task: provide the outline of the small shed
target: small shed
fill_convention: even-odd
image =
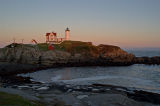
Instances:
[[[48,48],[50,50],[54,50],[55,49],[53,44],[50,44]]]

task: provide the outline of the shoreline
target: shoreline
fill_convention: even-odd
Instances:
[[[42,83],[36,82],[31,81],[29,77],[22,77],[16,76],[17,74],[22,73],[34,72],[38,70],[39,71],[43,69],[53,68],[57,68],[58,66],[58,65],[55,67],[44,67],[29,65],[24,64],[8,63],[0,62],[0,65],[4,65],[5,63],[5,67],[10,71],[5,71],[9,74],[5,74],[1,76],[0,75],[0,79],[3,84],[1,86],[8,88],[8,87],[11,88],[23,90],[23,89],[27,91],[27,92],[31,90],[32,91],[36,91],[37,93],[37,90],[32,89],[37,87],[35,86],[39,86],[40,92],[42,91],[45,93],[49,92],[46,90],[51,90],[51,91],[56,89],[60,91],[62,95],[66,93],[69,93],[65,95],[70,95],[70,93],[78,93],[76,92],[81,92],[83,96],[84,95],[92,95],[92,93],[96,93],[98,95],[96,96],[101,95],[106,94],[104,95],[113,94],[118,94],[123,95],[123,96],[128,98],[129,99],[134,100],[138,102],[145,102],[155,104],[160,104],[160,94],[156,93],[149,92],[141,90],[131,89],[125,87],[110,85],[101,84],[85,85],[84,86],[78,85],[75,86],[73,85],[58,83],[60,84],[45,84],[43,85]],[[9,69],[14,69],[14,71],[12,70]],[[38,89],[38,93],[39,95],[39,91]],[[62,66],[63,65],[59,66],[62,67]],[[8,72],[11,71],[11,73]],[[96,65],[91,65],[94,66]],[[120,65],[123,66],[125,65]],[[126,65],[129,66],[131,65]],[[15,67],[17,68],[12,68]],[[86,66],[88,66],[87,64]],[[25,68],[26,66],[26,70]],[[15,74],[14,72],[15,70]],[[115,96],[114,98],[116,98]],[[20,70],[21,69],[23,70]]]
[[[35,82],[33,83],[20,84],[8,85],[4,86],[7,90],[8,88],[13,89],[23,91],[27,93],[31,93],[32,91],[32,96],[38,95],[44,97],[42,98],[47,98],[47,96],[51,96],[53,95],[58,98],[59,95],[68,95],[75,94],[80,96],[77,96],[77,97],[82,99],[94,95],[116,95],[122,96],[130,100],[134,100],[137,103],[141,103],[141,102],[149,104],[160,104],[160,94],[150,92],[139,90],[132,88],[128,88],[119,86],[104,84],[100,84],[96,83],[91,85],[77,85],[61,83],[62,82],[56,83],[39,83]],[[4,87],[0,87],[0,92],[1,90]],[[118,97],[114,97],[113,99],[117,98]],[[52,92],[52,94],[49,93]],[[59,92],[58,94],[56,93]],[[70,99],[69,101],[71,101]],[[103,102],[105,102],[104,100]],[[44,95],[41,95],[42,94]]]
[[[53,63],[53,64],[48,66],[39,64],[26,64],[11,62],[0,61],[0,76],[7,76],[19,74],[24,73],[36,72],[37,71],[46,69],[62,67],[77,67],[100,66],[108,67],[111,66],[120,66],[118,67],[125,66],[130,66],[136,64],[153,65],[160,65],[160,56],[157,56],[153,57],[135,57],[135,59],[131,62],[115,62],[104,59],[95,60],[91,60],[83,62],[69,62],[65,63],[67,62],[62,63],[64,62],[58,63]]]

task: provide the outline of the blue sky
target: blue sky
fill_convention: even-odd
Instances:
[[[117,45],[123,47],[160,47],[160,42],[159,44],[160,36],[160,0],[0,0],[0,45],[5,45],[12,41],[13,38],[16,38],[16,42],[20,42],[22,38],[26,43],[30,43],[31,39],[35,39],[39,42],[45,42],[45,33],[48,32],[54,31],[58,33],[58,36],[64,36],[64,31],[67,26],[71,29],[71,39],[74,40],[90,41],[95,43],[93,44],[100,44],[100,43]]]

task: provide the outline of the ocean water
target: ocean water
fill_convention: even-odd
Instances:
[[[25,74],[21,74],[21,76],[25,76],[33,78],[31,79],[33,80],[45,83],[60,82],[62,82],[68,84],[75,84],[82,85],[87,84],[89,85],[94,83],[107,84],[117,85],[121,86],[134,88],[136,89],[140,89],[153,92],[160,93],[160,65],[150,65],[136,64],[131,66],[111,67],[101,67],[97,66],[91,67],[75,67],[57,68],[49,69],[36,72],[32,73]],[[149,50],[151,51],[137,50],[132,49],[130,50],[133,54],[133,50],[137,57],[138,56],[160,56],[160,51],[158,50]]]
[[[125,49],[124,47],[124,50],[130,53],[136,54],[134,55],[138,57],[146,56],[151,57],[156,56],[160,56],[160,48],[129,48]]]

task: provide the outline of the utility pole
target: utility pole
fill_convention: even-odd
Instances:
[[[23,43],[24,39],[20,39],[22,40],[22,43],[21,46],[23,50]]]
[[[13,40],[14,45],[16,40],[14,37]]]
[[[20,39],[22,40],[22,45],[24,40],[24,39]]]

